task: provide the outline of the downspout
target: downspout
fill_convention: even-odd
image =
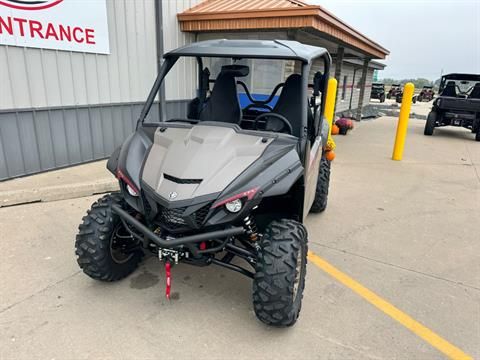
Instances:
[[[163,30],[163,17],[162,0],[155,0],[155,18],[156,40],[156,54],[157,70],[157,74],[159,73],[162,65],[162,59],[164,51]],[[166,106],[164,88],[162,87],[159,93],[159,113],[161,117],[161,121],[165,121],[166,117]]]

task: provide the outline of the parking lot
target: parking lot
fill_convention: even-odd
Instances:
[[[0,208],[1,253],[0,272],[0,359],[162,358],[337,359],[443,359],[449,350],[480,358],[480,146],[468,131],[448,128],[437,129],[433,137],[423,137],[424,121],[411,119],[403,162],[390,161],[395,131],[395,118],[383,118],[362,122],[345,137],[337,136],[337,157],[333,166],[329,207],[324,214],[308,216],[309,249],[327,263],[429,330],[423,338],[409,328],[409,319],[392,317],[385,309],[366,300],[368,293],[356,292],[313,262],[309,262],[304,301],[299,321],[293,328],[281,329],[268,328],[256,320],[252,309],[250,281],[238,274],[214,267],[198,268],[180,265],[173,269],[173,301],[165,301],[163,268],[155,258],[148,258],[138,271],[123,281],[109,284],[95,282],[80,272],[75,260],[73,245],[77,226],[86,210],[97,196]]]

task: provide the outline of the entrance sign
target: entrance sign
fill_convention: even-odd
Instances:
[[[110,53],[109,44],[106,0],[0,0],[0,45],[6,45],[74,51],[106,54]]]

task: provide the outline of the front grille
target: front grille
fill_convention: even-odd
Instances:
[[[210,202],[199,209],[190,215],[184,215],[187,208],[185,207],[169,209],[167,208],[162,208],[159,213],[158,220],[161,226],[173,231],[182,229],[186,229],[194,227],[201,227],[205,220],[211,207],[212,203]]]
[[[183,208],[179,208],[171,209],[163,208],[160,212],[159,219],[161,224],[168,228],[173,230],[186,227],[187,223],[183,215],[186,208],[182,207]]]
[[[208,204],[204,206],[198,210],[193,214],[196,222],[197,226],[202,226],[208,213],[211,207],[212,203],[208,203]]]

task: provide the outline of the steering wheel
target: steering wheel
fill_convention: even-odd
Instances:
[[[256,130],[258,121],[262,120],[262,119],[266,118],[266,126],[265,130],[268,131],[278,132],[282,132],[286,130],[288,134],[292,135],[293,131],[292,127],[290,123],[284,116],[277,113],[272,112],[268,112],[260,115],[254,120],[254,126]],[[272,123],[271,120],[275,119],[280,120],[282,127],[275,126],[280,122],[277,121]],[[267,118],[272,118],[270,120]]]

